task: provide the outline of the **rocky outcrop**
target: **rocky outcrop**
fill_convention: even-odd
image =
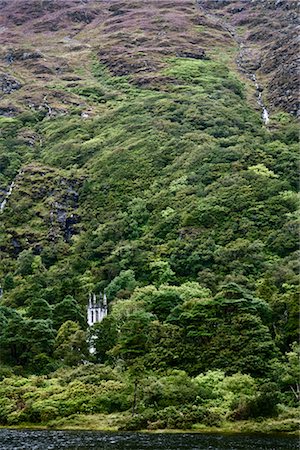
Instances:
[[[0,74],[0,94],[1,92],[4,94],[11,94],[13,91],[18,90],[22,87],[21,83],[11,76],[7,74]]]
[[[17,61],[23,61],[34,60],[42,58],[42,54],[38,51],[31,51],[30,49],[14,48],[15,49],[10,49],[4,54],[2,58],[9,64],[11,64]]]
[[[299,46],[296,40],[290,40],[288,36],[281,43],[277,42],[270,46],[270,49],[262,59],[260,68],[260,72],[268,77],[268,102],[275,108],[281,108],[295,115],[299,112],[298,96],[299,76],[299,65],[300,61],[294,56],[298,54]]]
[[[183,50],[185,49],[180,50],[177,52],[177,56],[186,58],[199,59],[203,59],[207,58],[205,51],[203,49],[199,48],[199,49],[192,51],[194,50]]]
[[[79,10],[72,12],[68,13],[68,17],[72,20],[71,21],[78,23],[90,24],[96,16],[97,14],[98,13],[94,12],[83,10]]]
[[[43,247],[50,242],[54,243],[62,240],[69,243],[74,235],[80,231],[80,214],[78,213],[79,201],[79,191],[84,179],[62,175],[54,168],[34,163],[24,167],[10,186],[10,190],[3,191],[2,202],[6,200],[2,213],[8,226],[7,232],[11,235],[10,248],[10,253],[17,254],[29,247],[33,247],[36,253],[42,252]],[[10,215],[11,211],[17,211],[18,217],[18,230],[25,230],[23,235],[21,231],[17,231],[14,223],[10,221]],[[31,230],[30,223],[34,220],[36,227]]]
[[[5,117],[15,117],[18,113],[18,109],[13,106],[14,105],[10,105],[8,106],[4,106],[0,107],[0,116]]]

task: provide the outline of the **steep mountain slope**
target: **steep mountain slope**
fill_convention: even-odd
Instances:
[[[296,1],[267,0],[255,0],[250,2],[246,0],[233,1],[229,0],[198,0],[199,6],[209,13],[215,13],[220,20],[224,20],[235,28],[244,47],[244,56],[245,62],[250,68],[254,67],[266,90],[265,95],[270,106],[274,110],[278,108],[296,115],[299,111],[298,94],[298,51],[298,38],[297,31],[299,24],[298,5]]]
[[[99,250],[96,259],[102,271],[107,264],[111,273],[104,275],[104,285],[123,268],[136,266],[141,275],[152,260],[169,260],[180,280],[206,270],[215,272],[215,257],[201,256],[198,245],[212,255],[218,246],[225,247],[242,238],[248,243],[258,240],[270,251],[285,220],[284,211],[271,225],[268,217],[258,224],[258,214],[246,210],[260,207],[258,202],[271,201],[252,190],[260,181],[273,184],[271,198],[291,188],[294,182],[285,168],[284,149],[293,137],[284,137],[277,151],[272,142],[278,135],[274,121],[274,135],[265,130],[255,112],[247,105],[246,98],[257,108],[252,83],[236,71],[235,60],[239,52],[237,43],[225,27],[192,2],[79,2],[24,2],[4,2],[2,9],[2,38],[6,45],[2,48],[2,119],[3,153],[2,186],[3,192],[18,170],[22,170],[2,217],[8,233],[4,233],[3,251],[15,256],[25,249],[32,248],[39,255],[51,235],[54,242],[62,241],[63,247],[88,245],[86,241],[103,223],[104,254]],[[147,242],[142,267],[131,259],[139,252],[139,240]],[[276,174],[263,177],[248,168],[262,163]],[[225,198],[231,190],[241,197],[241,209],[235,204],[227,204]],[[122,268],[118,247],[132,256]],[[193,264],[183,255],[193,247],[197,255]],[[230,2],[225,2],[227,13],[240,8]],[[242,191],[251,187],[251,201],[247,201]],[[79,241],[70,240],[72,235],[84,230]],[[247,226],[237,225],[242,218],[247,221]],[[160,251],[162,243],[167,241],[168,248]],[[256,14],[258,6],[253,4],[252,16]],[[93,283],[102,281],[97,274]],[[113,241],[104,236],[114,234]],[[44,175],[48,180],[44,187]],[[71,176],[73,183],[66,181]]]
[[[61,365],[77,365],[88,358],[85,338],[86,304],[90,293],[107,291],[110,315],[99,328],[94,361],[129,367],[124,390],[133,396],[132,376],[139,377],[143,366],[151,371],[185,370],[191,377],[215,368],[229,376],[238,372],[273,383],[297,335],[298,224],[297,165],[298,154],[295,83],[294,2],[223,1],[161,0],[49,0],[1,1],[0,24],[0,122],[1,266],[0,349],[1,362],[15,367],[15,372],[47,373]],[[231,402],[231,417],[252,417],[259,401],[269,403],[253,382],[246,379],[253,389],[252,407]],[[92,402],[92,411],[126,410],[131,402],[122,398],[107,409]],[[113,382],[109,390],[124,384],[112,370],[105,379]],[[61,407],[62,415],[84,410],[83,403],[69,408]],[[291,403],[288,380],[277,386]],[[182,372],[162,383],[181,383]],[[23,408],[16,420],[32,420]],[[269,122],[262,120],[263,107],[271,113]],[[273,414],[278,400],[274,393],[273,406],[267,414]],[[149,407],[158,401],[149,394]],[[9,410],[2,421],[13,419]]]

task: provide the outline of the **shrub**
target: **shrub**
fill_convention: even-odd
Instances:
[[[242,398],[237,407],[229,416],[231,418],[237,420],[245,420],[250,418],[269,417],[277,416],[278,412],[279,393],[277,385],[274,383],[266,383],[261,386],[259,391],[256,395],[249,398]]]
[[[152,409],[147,410],[140,415],[130,418],[123,429],[130,430],[135,430],[148,428],[149,429],[190,429],[194,424],[199,423],[209,426],[219,426],[221,421],[221,415],[218,413],[196,405],[186,405],[182,407],[169,406],[163,409],[156,411]]]

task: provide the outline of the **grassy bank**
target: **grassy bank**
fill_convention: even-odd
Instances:
[[[160,429],[144,429],[139,431],[145,432],[158,433],[181,432],[214,433],[260,433],[264,434],[273,433],[282,433],[294,435],[299,434],[299,428],[300,422],[295,413],[295,418],[285,418],[283,414],[276,419],[254,420],[239,421],[239,422],[222,421],[219,426],[209,426],[198,423],[193,425],[191,429],[176,429],[172,428]],[[94,415],[79,415],[54,421],[46,426],[48,427],[61,429],[84,430],[94,430],[117,431],[124,426],[129,418],[127,414],[113,414],[109,415],[99,414]]]
[[[148,433],[203,433],[207,434],[211,433],[230,434],[283,434],[291,436],[299,436],[299,419],[295,418],[289,418],[279,417],[276,419],[268,419],[261,421],[253,421],[251,420],[236,422],[223,421],[220,426],[216,427],[207,426],[202,424],[196,424],[190,429],[175,429],[173,428],[149,430],[149,429],[138,430],[139,432]],[[126,422],[128,415],[120,413],[107,415],[103,414],[85,415],[75,415],[67,418],[63,418],[43,424],[21,423],[16,426],[2,427],[0,428],[21,429],[30,429],[75,430],[115,432],[119,431]]]

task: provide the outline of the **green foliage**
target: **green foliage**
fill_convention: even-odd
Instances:
[[[125,421],[125,429],[191,428],[196,424],[217,426],[226,418],[234,420],[270,417],[277,414],[279,401],[294,406],[299,394],[296,364],[298,321],[298,221],[298,143],[296,121],[286,113],[272,114],[269,130],[263,127],[259,115],[248,102],[248,88],[227,58],[220,58],[212,48],[211,57],[202,60],[180,57],[163,59],[153,84],[141,86],[129,76],[114,76],[95,59],[91,65],[87,79],[63,89],[79,104],[63,115],[46,117],[44,112],[24,112],[16,118],[0,117],[0,175],[1,199],[16,176],[14,189],[1,216],[0,233],[0,274],[3,293],[0,309],[0,422],[9,425],[25,422],[44,423],[73,415],[132,411],[136,416]],[[86,333],[86,307],[88,292],[105,291],[109,301],[109,316]],[[48,374],[58,366],[61,370],[44,378],[16,376],[23,373]],[[88,361],[105,363],[113,366],[88,365]],[[87,119],[82,116],[82,105],[89,111]],[[96,351],[89,356],[87,341]],[[152,79],[146,69],[144,82]]]
[[[294,342],[291,347],[290,351],[286,354],[283,360],[273,365],[274,374],[273,378],[277,380],[284,394],[284,401],[288,404],[297,406],[299,402],[300,394],[300,368],[299,364],[300,356],[300,347],[298,343]]]
[[[131,293],[134,289],[136,285],[135,276],[133,271],[132,270],[129,270],[125,271],[121,271],[119,275],[113,279],[109,285],[108,286],[106,292],[109,299],[113,299],[118,295],[123,296],[121,295],[126,295],[126,292]]]
[[[27,316],[32,319],[48,319],[52,320],[52,309],[47,301],[43,299],[38,299],[31,302],[27,311]]]
[[[123,418],[121,427],[128,430],[173,428],[190,429],[196,424],[204,426],[219,427],[226,417],[235,420],[248,417],[266,417],[277,414],[278,393],[276,384],[260,384],[248,375],[238,373],[228,377],[222,371],[210,371],[191,379],[184,371],[174,370],[162,375],[156,372],[140,378],[140,388],[138,392],[138,414],[133,417],[127,413]],[[129,372],[121,372],[108,366],[93,364],[84,364],[72,369],[60,369],[49,376],[31,376],[27,378],[18,376],[9,376],[0,381],[0,394],[1,402],[0,425],[14,425],[26,422],[49,424],[58,417],[72,417],[79,414],[111,413],[129,411],[134,391],[135,380]]]
[[[279,395],[278,386],[274,383],[266,383],[261,386],[259,390],[254,397],[240,399],[236,408],[232,413],[231,417],[237,420],[243,420],[251,418],[268,417],[276,416],[278,412],[277,407],[279,400]]]
[[[15,287],[13,275],[11,273],[7,273],[4,279],[3,284],[3,289],[6,291],[14,288]]]
[[[54,348],[55,349],[54,354],[55,357],[66,365],[70,366],[74,366],[84,362],[87,359],[88,353],[87,337],[86,334],[80,327],[80,326],[76,323],[69,320],[62,324],[58,331],[55,339]]]
[[[216,370],[214,371],[208,371],[207,373],[198,375],[194,380],[199,390],[198,401],[203,402],[206,406],[211,407],[228,408],[235,411],[237,406],[241,403],[253,398],[256,394],[257,390],[257,382],[249,375],[238,373],[226,377],[224,372],[220,370]]]
[[[277,355],[276,349],[268,329],[263,323],[259,314],[262,303],[245,299],[217,298],[210,300],[193,300],[175,309],[170,319],[172,323],[183,328],[186,345],[186,354],[182,366],[191,373],[207,370],[212,367],[225,369],[230,373],[239,371],[262,376],[268,372],[268,362]]]
[[[33,271],[34,256],[31,250],[25,250],[19,254],[17,261],[17,273],[21,274],[22,275],[30,275],[34,272]]]
[[[121,411],[128,409],[129,405],[127,397],[130,391],[123,377],[116,372],[103,366],[91,365],[83,365],[77,369],[61,370],[53,374],[53,378],[32,376],[28,378],[17,377],[7,378],[0,383],[0,392],[1,404],[6,406],[1,408],[0,423],[12,425],[22,422],[31,422],[35,423],[48,422],[58,416],[65,417],[73,414]]]
[[[154,281],[157,286],[171,282],[174,278],[175,273],[173,271],[170,267],[169,263],[170,262],[158,260],[160,261],[155,261],[151,263],[150,262],[151,278]]]
[[[187,405],[179,407],[169,406],[161,410],[155,412],[152,410],[146,412],[138,416],[131,418],[126,424],[124,428],[126,430],[132,431],[142,429],[156,430],[157,429],[191,429],[196,423],[214,427],[218,427],[220,424],[221,418],[219,414],[215,412],[207,410],[201,407],[187,404]]]
[[[82,312],[82,308],[80,306],[72,296],[68,295],[64,300],[56,304],[53,309],[53,323],[55,328],[57,329],[64,323],[68,321],[78,322],[84,328],[86,323],[85,317]]]
[[[102,322],[96,324],[90,329],[89,334],[89,338],[90,346],[95,349],[94,355],[96,360],[101,363],[105,362],[108,358],[107,352],[113,348],[116,344],[118,335],[117,324],[112,316],[107,316],[109,317],[104,318]]]
[[[149,348],[148,345],[149,328],[150,324],[153,319],[153,315],[143,311],[136,311],[129,315],[129,316],[122,326],[117,344],[112,351],[115,356],[121,356],[129,365],[134,363],[139,358],[144,356]]]
[[[1,361],[20,366],[28,367],[38,372],[48,370],[44,364],[46,360],[47,365],[51,362],[50,357],[52,356],[55,333],[50,320],[36,319],[27,319],[11,310],[1,307],[2,311],[0,316],[3,326],[0,333],[0,353]],[[42,358],[43,364],[38,363]]]

